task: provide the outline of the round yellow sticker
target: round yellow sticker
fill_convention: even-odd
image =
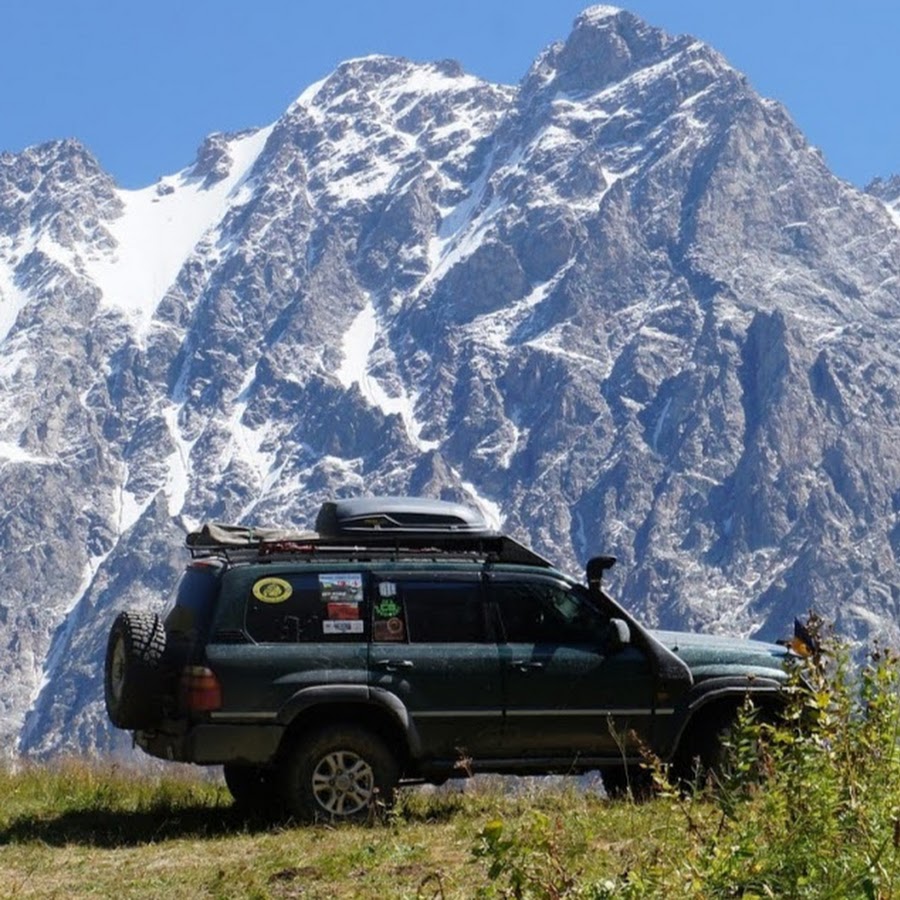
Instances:
[[[291,597],[293,590],[291,585],[283,579],[274,577],[266,577],[255,582],[252,589],[253,596],[265,603],[276,604],[281,603],[287,600]]]

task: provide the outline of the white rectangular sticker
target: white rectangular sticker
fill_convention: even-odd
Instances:
[[[323,620],[323,633],[327,635],[342,634],[354,634],[363,633],[364,629],[364,622],[358,619],[356,620]]]

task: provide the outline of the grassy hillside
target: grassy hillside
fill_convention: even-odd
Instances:
[[[683,820],[663,801],[640,806],[604,800],[602,793],[529,781],[510,787],[509,782],[480,780],[467,792],[410,790],[403,793],[395,810],[383,821],[364,826],[334,828],[277,826],[247,818],[234,811],[224,786],[187,777],[151,776],[72,761],[46,768],[30,767],[0,776],[0,895],[14,897],[273,897],[333,898],[472,897],[490,884],[488,857],[479,858],[485,827],[526,835],[526,841],[548,841],[546,865],[560,870],[563,880],[588,881],[633,867],[650,852],[673,852],[683,841]]]
[[[223,786],[190,773],[150,775],[76,761],[0,771],[0,897],[233,898],[541,898],[710,898],[717,897],[900,898],[900,713],[897,659],[881,652],[863,669],[853,668],[839,649],[807,661],[797,675],[785,721],[767,725],[746,712],[733,738],[728,773],[688,798],[668,786],[663,768],[655,767],[655,796],[642,803],[607,800],[600,790],[579,789],[563,780],[478,780],[464,791],[403,791],[394,811],[369,825],[332,828],[273,825],[235,811]]]
[[[404,791],[396,808],[382,821],[367,826],[297,827],[249,819],[234,811],[225,787],[186,776],[151,776],[71,761],[47,768],[30,767],[0,775],[0,895],[12,897],[319,897],[475,897],[481,889],[509,887],[502,879],[493,884],[488,873],[492,860],[484,835],[516,836],[534,849],[534,859],[520,865],[548,869],[533,879],[575,886],[630,869],[651,856],[680,853],[686,839],[683,814],[665,800],[640,805],[607,801],[600,791],[580,790],[560,782],[479,780],[465,791]]]

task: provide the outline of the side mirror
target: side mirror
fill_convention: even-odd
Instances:
[[[625,620],[616,618],[609,619],[606,644],[605,648],[607,652],[614,652],[630,644],[631,640],[630,628],[628,624]]]

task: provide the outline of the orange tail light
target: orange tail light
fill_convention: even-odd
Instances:
[[[215,674],[211,669],[201,666],[189,666],[182,670],[180,681],[180,692],[181,705],[188,710],[194,712],[204,712],[219,709],[222,705],[222,690],[220,682]]]

